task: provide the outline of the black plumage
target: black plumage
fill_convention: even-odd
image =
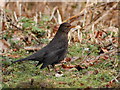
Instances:
[[[41,63],[42,65],[40,69],[42,69],[48,66],[48,65],[52,65],[53,66],[58,63],[65,58],[67,52],[68,44],[68,34],[69,30],[73,27],[68,23],[62,23],[59,28],[55,36],[50,42],[49,44],[44,47],[40,50],[33,54],[25,58],[21,59],[18,60],[13,62],[14,63],[21,61],[29,60],[34,61],[38,61],[38,64],[36,66],[40,65]]]

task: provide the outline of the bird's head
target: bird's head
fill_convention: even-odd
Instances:
[[[66,23],[62,23],[59,28],[60,31],[68,33],[70,30],[70,29],[76,27],[69,24],[71,23],[64,22]]]

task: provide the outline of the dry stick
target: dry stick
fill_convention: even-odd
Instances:
[[[109,12],[110,12],[115,8],[117,7],[118,3],[116,3],[112,6],[114,7],[112,7],[107,11],[99,18],[94,22],[93,22],[90,24],[85,26],[84,28],[87,30],[94,24],[94,25],[98,23],[100,21],[106,16],[107,16]]]
[[[107,11],[99,18],[94,22],[91,23],[81,28],[88,30],[93,24],[94,24],[94,25],[98,23],[100,21],[106,16],[107,16],[109,12],[113,10],[113,9],[117,7],[118,3],[116,3],[112,6],[114,7],[112,7]],[[92,4],[91,4],[85,8],[77,15],[73,16],[68,19],[63,21],[64,22],[68,22],[69,20],[71,24],[73,22],[77,19],[81,17],[79,16],[85,13],[84,12],[88,9],[94,5]]]
[[[60,12],[57,8],[58,19],[58,23],[61,24],[62,22],[62,18],[60,14]]]
[[[24,30],[20,28],[13,24],[11,20],[7,17],[6,17],[8,21],[9,19],[10,25],[11,25],[18,29],[19,30],[23,31]],[[30,36],[31,34],[35,40],[39,43],[41,42],[35,37],[35,35],[33,33],[29,32]]]
[[[10,21],[10,25],[11,25],[18,29],[19,30],[23,31],[24,30],[18,27],[12,23],[11,18],[10,20],[8,16],[6,16],[6,18],[8,21],[9,23]]]
[[[105,53],[101,54],[98,56],[94,58],[89,60],[89,61],[92,60],[98,60],[100,57],[105,55],[108,54],[112,53],[113,54],[117,52],[119,50],[115,49],[113,50],[111,50]],[[72,62],[79,59],[81,57],[79,57],[75,58],[76,59],[69,61]],[[84,62],[85,61],[81,61],[79,64],[79,65]],[[62,64],[58,64],[57,66],[61,65]],[[85,59],[87,57],[86,55]],[[87,60],[86,59],[86,61],[87,61]]]
[[[115,82],[119,83],[120,73],[120,71],[116,77],[112,77],[114,78],[109,82],[108,83],[108,84],[112,82],[112,83]]]
[[[99,18],[94,22],[90,22],[92,23],[86,25],[86,26],[81,27],[81,31],[82,29],[89,30],[90,27],[94,24],[94,25],[98,23],[100,21],[106,16],[107,16],[109,12],[113,10],[117,5],[119,3],[116,3],[112,6],[114,7],[109,8],[111,9],[106,12]],[[76,20],[80,18],[80,15],[85,14],[83,13],[89,9],[89,8],[93,6],[93,4],[91,4],[85,8],[77,15],[73,16],[68,19],[62,22],[66,22],[70,21],[70,23],[71,23]],[[98,17],[101,15],[97,16]],[[96,19],[96,18],[95,17],[95,19]]]
[[[11,25],[18,29],[19,30],[23,31],[24,30],[18,27],[12,23],[11,19],[9,19],[9,16],[6,16],[6,19],[10,22],[10,26]],[[35,40],[39,43],[41,42],[35,37],[35,35],[33,33],[29,32],[30,36],[31,34]],[[2,34],[7,31],[8,31],[10,30],[6,30],[3,32],[4,31],[0,32],[0,34]],[[3,11],[2,10],[2,12],[3,12]]]
[[[110,54],[111,53],[112,54],[117,53],[118,50],[116,49],[112,49],[114,50],[111,50],[105,53],[101,54],[98,56],[92,59],[87,60],[85,61],[97,60],[102,56],[107,55],[105,54]],[[81,61],[80,65],[82,63]]]
[[[116,49],[112,49],[114,50],[111,50],[105,53],[101,54],[92,60],[95,60],[96,58],[96,60],[100,58],[100,57],[105,55],[108,54],[113,53],[113,54],[117,52],[119,50]]]
[[[50,18],[49,21],[51,21],[54,16],[55,11],[59,8],[57,7],[58,6],[54,7]]]
[[[84,14],[85,11],[89,8],[93,6],[93,3],[91,4],[85,8],[78,14],[67,19],[62,22],[68,22],[70,19],[70,23],[72,23],[74,20],[79,18],[80,16],[80,15]]]
[[[67,19],[62,22],[66,22],[70,21],[70,23],[71,23],[78,19],[79,17],[80,19],[80,15],[84,14],[85,11],[88,11],[86,10],[93,6],[93,3],[91,4],[90,5],[85,7],[80,13]],[[78,35],[79,35],[79,29],[78,31]],[[82,29],[81,27],[80,29]],[[78,36],[78,37],[79,37],[80,36]],[[79,40],[80,40],[80,39],[79,38]],[[69,41],[70,43],[70,40]]]
[[[105,53],[101,54],[98,56],[92,59],[89,59],[89,61],[94,60],[98,60],[100,57],[105,55],[108,54],[112,53],[113,54],[117,52],[119,50],[115,49],[113,50],[111,50]],[[79,65],[80,65],[84,62],[87,57],[87,56],[78,64]],[[76,60],[80,58],[78,56],[78,58]],[[70,62],[72,62],[71,60]],[[86,59],[86,61],[87,61],[87,60]]]
[[[31,34],[35,40],[39,43],[40,43],[40,42],[36,36],[31,32],[29,32],[30,36]]]
[[[15,11],[14,10],[14,15],[15,21],[19,22],[18,21],[18,18]]]

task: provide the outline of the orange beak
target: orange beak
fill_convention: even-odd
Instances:
[[[68,28],[75,28],[77,26],[71,26]]]

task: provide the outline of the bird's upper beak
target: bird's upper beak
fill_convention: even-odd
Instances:
[[[71,26],[68,28],[75,28],[77,26]]]

